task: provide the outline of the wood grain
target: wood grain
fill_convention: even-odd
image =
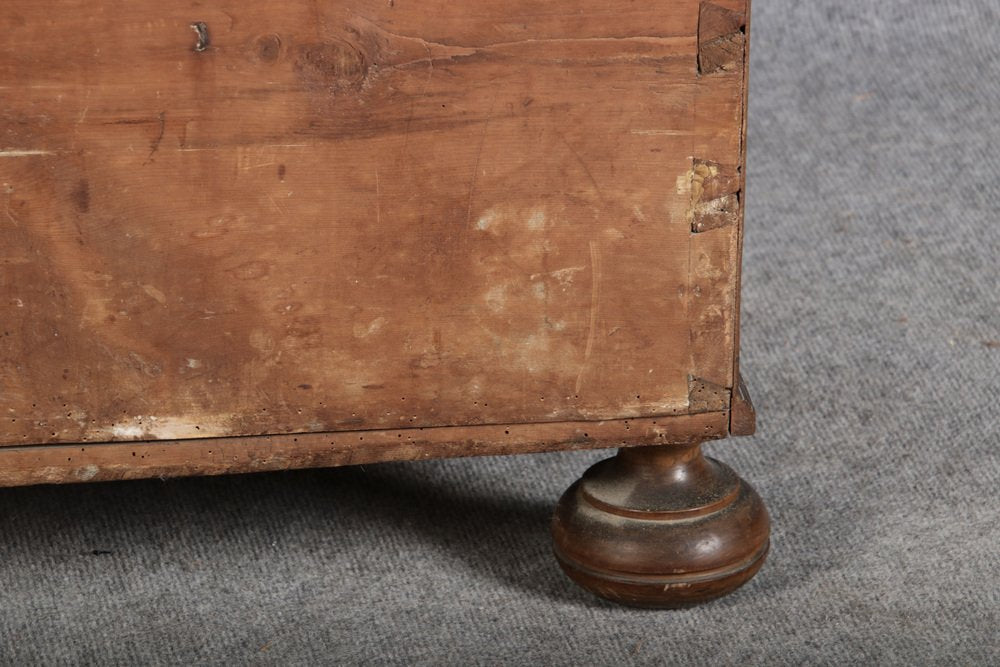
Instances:
[[[0,486],[110,481],[147,478],[274,471],[295,468],[326,467],[433,458],[512,454],[570,449],[589,449],[697,441],[726,437],[728,422],[727,414],[717,412],[652,419],[447,427],[285,435],[190,439],[184,440],[0,447]]]
[[[736,436],[750,436],[756,432],[756,412],[744,379],[740,376],[737,384],[731,393],[730,418],[730,434]]]
[[[615,602],[642,607],[675,608],[699,604],[730,593],[751,579],[763,565],[769,550],[770,517],[758,493],[727,466],[703,456],[698,442],[619,450],[618,456],[595,464],[563,494],[553,515],[552,530],[555,554],[564,572],[583,588]]]
[[[175,439],[649,418],[705,411],[691,404],[690,377],[722,389],[724,410],[733,385],[743,152],[744,66],[740,50],[727,49],[706,72],[706,40],[728,36],[705,30],[743,25],[744,1],[635,3],[622,0],[583,0],[560,6],[523,0],[466,3],[357,0],[170,3],[6,0],[0,8],[0,248],[0,445]],[[729,179],[706,200],[706,164]],[[701,214],[719,198],[729,197],[710,220]]]

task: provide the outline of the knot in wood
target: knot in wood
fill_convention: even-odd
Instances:
[[[295,59],[295,71],[307,82],[335,88],[356,87],[362,83],[367,73],[369,66],[367,59],[359,49],[344,41],[335,40],[319,43],[305,44],[298,47]]]

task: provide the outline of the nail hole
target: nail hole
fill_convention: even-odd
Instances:
[[[207,25],[203,22],[200,21],[190,24],[191,29],[197,34],[197,42],[194,48],[194,52],[203,52],[209,48],[210,44],[210,38]]]

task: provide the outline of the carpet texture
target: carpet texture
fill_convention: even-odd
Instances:
[[[768,504],[773,518],[772,556],[756,580],[728,599],[686,612],[643,612],[606,605],[569,584],[551,557],[547,523],[557,497],[601,452],[444,461],[237,477],[0,490],[0,663],[527,664],[1000,664],[1000,198],[1000,43],[995,39],[1000,12],[997,0],[884,0],[877,2],[758,0],[753,13],[749,174],[744,294],[743,364],[760,416],[759,436],[708,447],[755,485]]]

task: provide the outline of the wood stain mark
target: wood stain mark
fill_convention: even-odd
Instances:
[[[256,41],[255,48],[255,55],[259,61],[270,64],[275,62],[280,58],[282,45],[280,37],[277,34],[261,35]]]
[[[89,182],[85,179],[81,179],[73,191],[71,196],[76,209],[79,213],[88,213],[90,209],[90,197]]]
[[[298,75],[308,83],[335,90],[361,87],[368,72],[369,65],[367,59],[360,49],[352,44],[339,40],[333,40],[326,42],[304,44],[297,47],[294,69]]]

